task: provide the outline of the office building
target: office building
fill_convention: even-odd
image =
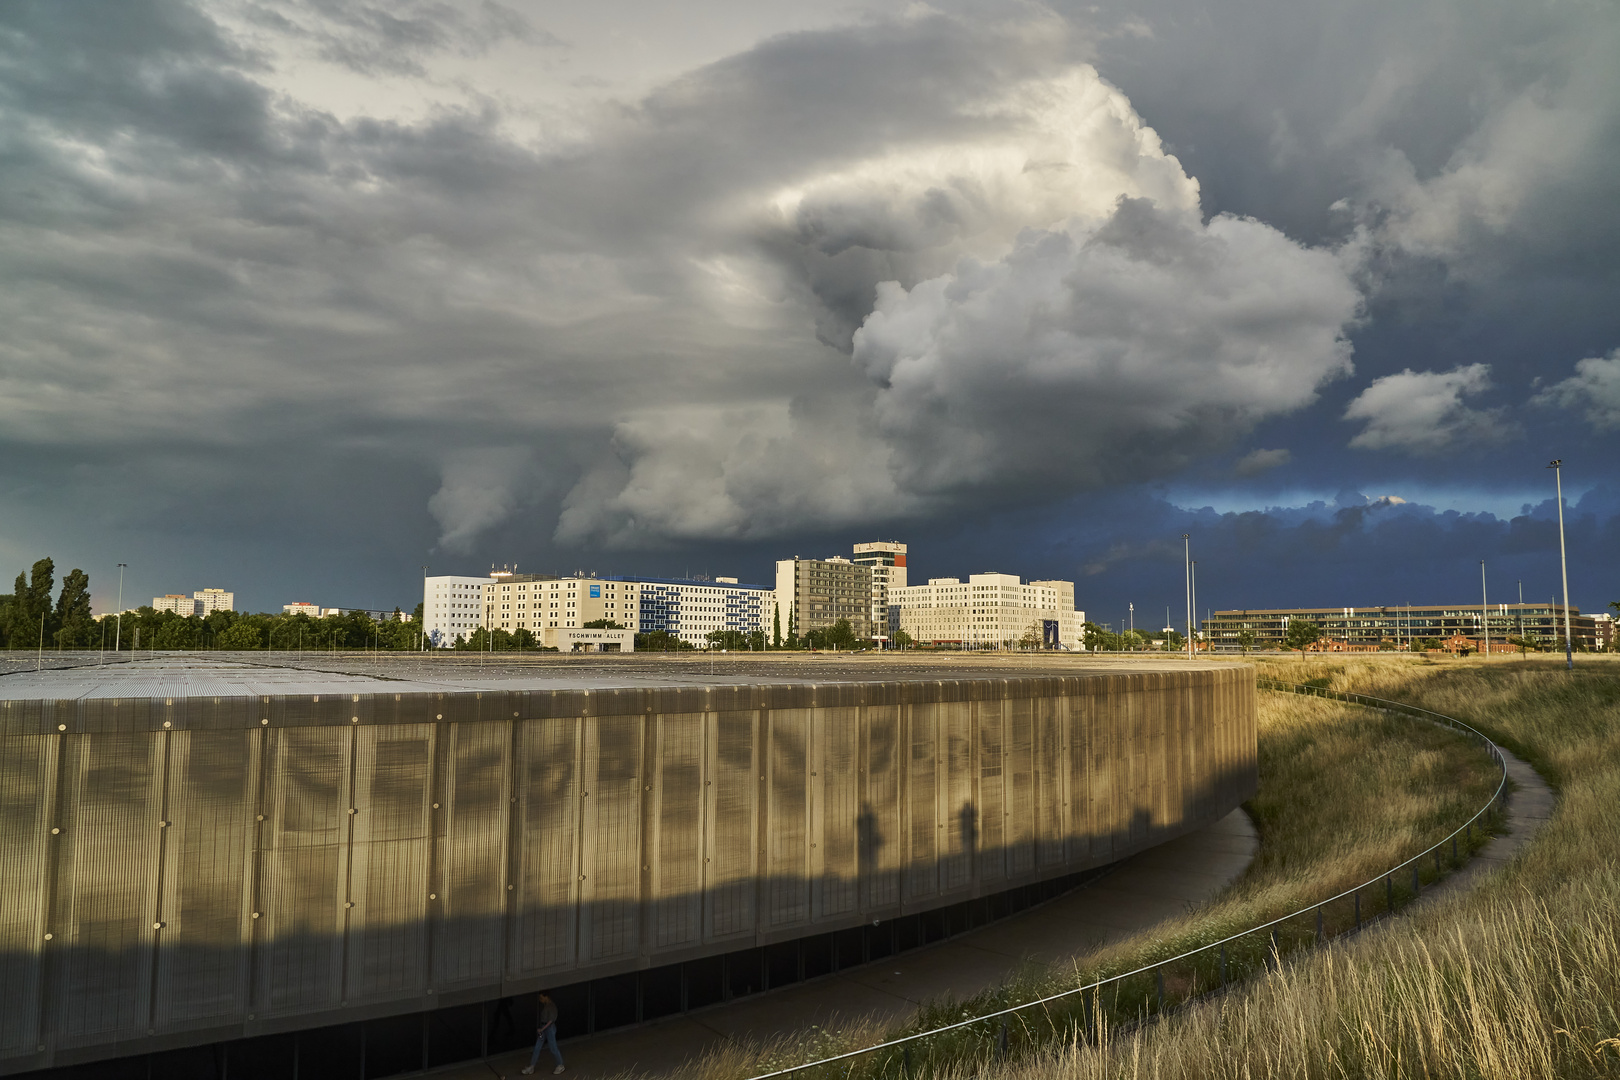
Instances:
[[[1493,643],[1506,641],[1509,637],[1542,642],[1560,647],[1564,637],[1564,606],[1550,602],[1546,604],[1434,605],[1391,605],[1367,607],[1323,607],[1280,609],[1234,609],[1213,612],[1202,628],[1204,639],[1214,651],[1241,651],[1240,637],[1246,630],[1253,635],[1253,649],[1285,649],[1288,623],[1299,619],[1317,624],[1324,643],[1336,643],[1349,651],[1378,650],[1385,641],[1397,649],[1406,649],[1412,641],[1432,639],[1444,642],[1458,636],[1483,642],[1487,627]],[[1571,634],[1577,648],[1601,649],[1605,630],[1593,616],[1582,616],[1574,606],[1570,607]]]
[[[870,641],[874,635],[872,616],[873,568],[836,556],[823,560],[796,558],[777,562],[775,599],[784,638],[790,635],[802,637],[811,631],[830,628],[847,619],[857,640]]]
[[[196,609],[199,614],[206,615],[215,611],[234,611],[234,592],[215,588],[208,588],[193,593],[193,598],[196,602]]]
[[[893,541],[879,541],[854,544],[852,562],[871,568],[873,579],[870,617],[874,638],[885,642],[897,627],[890,624],[890,590],[907,587],[907,544]]]
[[[510,632],[525,628],[538,637],[547,629],[581,629],[586,623],[608,620],[633,633],[640,631],[639,606],[640,585],[633,581],[580,576],[563,578],[553,575],[523,575],[499,569],[483,584],[484,620],[489,627]]]
[[[640,598],[639,629],[644,633],[664,631],[696,647],[708,647],[708,634],[718,631],[746,634],[763,633],[769,643],[775,611],[775,591],[765,586],[740,583],[736,578],[718,577],[713,580],[642,578],[609,579],[637,586]]]
[[[489,576],[467,576],[445,575],[424,578],[423,618],[425,638],[437,647],[450,647],[460,638],[468,638],[481,623],[484,606],[484,585],[492,580]]]
[[[289,615],[295,615],[302,614],[312,618],[321,618],[321,608],[317,605],[307,602],[296,602],[283,605],[283,613]]]
[[[966,583],[957,578],[933,578],[925,585],[908,586],[889,590],[891,621],[919,644],[973,648],[1017,647],[1026,644],[1080,651],[1085,612],[1075,611],[1073,582],[1053,580],[1022,582],[1018,576],[998,573],[972,574]]]
[[[184,616],[189,616],[197,613],[197,602],[193,597],[182,594],[167,594],[163,596],[154,598],[151,605],[154,611],[161,612],[169,611]]]

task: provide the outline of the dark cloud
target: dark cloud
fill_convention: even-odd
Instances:
[[[1104,514],[1076,544],[1065,523],[1152,475],[1225,489],[1235,475],[1260,506],[1278,490],[1401,490],[1403,480],[1493,489],[1528,456],[1607,461],[1620,244],[1616,15],[1602,6],[1299,5],[1247,0],[1217,12],[1180,0],[1070,12],[1021,7],[1013,17],[925,14],[775,38],[626,101],[523,135],[498,92],[436,102],[434,57],[483,55],[499,46],[559,47],[517,9],[485,3],[246,3],[221,7],[137,0],[99,5],[14,3],[0,7],[0,422],[8,514],[0,554],[16,558],[78,531],[149,548],[153,559],[287,568],[237,571],[282,583],[337,553],[374,590],[400,573],[376,567],[365,538],[384,534],[391,563],[519,557],[573,564],[601,547],[676,569],[696,550],[766,566],[770,553],[868,530],[943,536],[968,517],[961,550],[982,550],[999,514],[1040,523],[1021,548],[1128,575],[1142,543],[1133,524]],[[1269,513],[1221,529],[1288,536],[1298,552],[1341,553],[1345,536],[1408,536],[1457,551],[1474,526],[1462,519],[1425,535],[1416,510],[1347,507],[1297,520]],[[389,118],[337,114],[285,76],[275,43],[289,41],[354,78],[418,79],[423,107]],[[1436,407],[1404,426],[1374,402],[1403,371],[1442,378],[1477,366],[1492,375],[1425,400]],[[1346,454],[1346,443],[1377,430],[1377,453]],[[1346,574],[1388,573],[1375,561],[1348,560]]]

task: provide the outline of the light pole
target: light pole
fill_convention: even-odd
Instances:
[[[1183,534],[1182,538],[1184,542],[1184,568],[1186,595],[1186,625],[1188,633],[1187,640],[1187,657],[1190,661],[1193,655],[1191,634],[1192,608],[1190,545],[1190,534]]]
[[[1129,613],[1129,626],[1131,635],[1132,649],[1135,650],[1134,625],[1134,602],[1128,603]]]
[[[1488,661],[1489,653],[1488,596],[1486,585],[1486,570],[1485,559],[1480,561],[1481,571],[1482,593],[1482,621],[1484,649],[1483,650],[1484,656]]]
[[[426,582],[429,566],[423,565],[421,568],[423,572],[423,612],[421,624],[419,631],[419,641],[418,652],[425,651],[425,627],[427,611],[426,602],[428,598],[426,591]]]
[[[115,631],[115,657],[118,652],[121,638],[122,598],[123,577],[127,564],[119,563],[117,565],[120,571],[119,580],[117,621]]]
[[[1561,566],[1564,606],[1564,620],[1566,651],[1566,666],[1569,671],[1573,669],[1573,656],[1567,578],[1567,558],[1566,554],[1561,487],[1561,459],[1554,459],[1547,467],[1554,470],[1557,495]]]
[[[1197,608],[1196,597],[1196,560],[1192,560],[1190,566],[1190,575],[1189,579],[1191,608],[1193,620],[1189,628],[1189,637],[1194,638],[1196,631],[1196,612]]]

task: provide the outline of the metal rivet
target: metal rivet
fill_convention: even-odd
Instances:
[[[515,797],[511,797],[510,802],[513,803],[517,803],[518,801],[517,797],[513,796]]]
[[[644,864],[643,867],[643,871],[650,871],[650,866]]]
[[[353,815],[357,813],[357,809],[352,807],[348,809],[348,814]]]
[[[255,920],[259,919],[261,916],[260,912],[255,911],[251,914],[251,918]]]
[[[513,891],[514,887],[514,886],[510,884],[506,887],[508,891]]]
[[[358,717],[354,715],[351,719],[351,723],[358,723]]]
[[[160,820],[158,824],[160,828],[167,828],[170,823],[165,820]]]
[[[172,721],[164,721],[163,726],[166,730],[172,728]]]
[[[581,874],[580,876],[579,874],[578,880],[582,881],[586,880],[586,875]]]
[[[44,934],[44,940],[48,941],[53,940],[54,935],[48,932]]]
[[[51,830],[52,835],[59,835],[61,831],[59,827],[53,827]]]
[[[247,1014],[247,1019],[252,1020],[256,1019],[256,1014],[249,1013],[251,1014]]]
[[[261,725],[268,725],[269,721],[267,717],[260,720]]]
[[[346,902],[344,906],[347,909],[352,909],[354,905],[353,902]]]
[[[644,791],[646,791],[650,792],[652,788],[648,785],[644,787]]]
[[[261,822],[265,820],[265,816],[261,814],[256,816],[257,821]]]
[[[517,717],[521,714],[515,710],[513,714],[514,717]]]
[[[430,995],[434,993],[433,989],[432,988],[428,988],[426,992],[426,993]]]
[[[67,724],[58,724],[58,730],[65,732],[67,729]]]
[[[440,809],[440,804],[436,802],[432,804],[432,809]]]
[[[712,862],[710,858],[706,857],[704,860],[705,864],[706,863]]]
[[[164,927],[164,923],[159,921],[152,924],[152,929],[156,930],[160,930]]]
[[[436,893],[430,893],[429,898],[431,900],[437,900]]]
[[[443,715],[441,714],[437,714],[435,719],[439,719],[441,720],[443,719]]]

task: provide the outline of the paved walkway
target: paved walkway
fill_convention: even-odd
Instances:
[[[1532,766],[1503,749],[1503,753],[1509,778],[1516,787],[1508,796],[1503,834],[1494,837],[1461,869],[1425,891],[1424,895],[1401,911],[1421,910],[1443,898],[1474,888],[1483,876],[1500,870],[1531,842],[1548,821],[1556,809],[1557,796]]]
[[[1032,910],[939,943],[819,979],[653,1023],[566,1041],[562,1045],[570,1077],[599,1078],[629,1072],[655,1076],[732,1039],[764,1040],[844,1017],[890,1022],[909,1016],[922,1003],[948,995],[962,999],[1004,982],[1027,964],[1050,964],[1128,937],[1201,903],[1242,874],[1258,848],[1258,836],[1244,811],[1236,810],[1216,824],[1130,858],[1105,877]],[[516,1075],[529,1056],[524,1051],[435,1073],[456,1080],[485,1080]],[[542,1053],[540,1073],[550,1072],[551,1057]]]

